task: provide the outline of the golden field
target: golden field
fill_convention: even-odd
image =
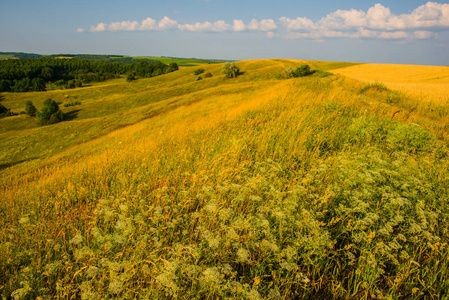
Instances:
[[[373,83],[383,83],[388,87],[392,89],[401,91],[413,97],[417,98],[421,101],[427,101],[445,105],[449,105],[449,67],[433,66],[399,65],[379,64],[359,64],[361,65],[352,66],[345,68],[340,68],[334,72],[355,79]]]
[[[120,79],[80,89],[3,95],[3,104],[18,112],[24,109],[26,100],[32,100],[39,109],[45,99],[52,98],[62,103],[74,100],[82,102],[77,106],[61,109],[73,119],[49,126],[37,126],[35,119],[22,115],[0,119],[0,295],[6,299],[406,299],[443,299],[449,287],[449,205],[449,121],[444,89],[432,89],[440,98],[424,98],[414,83],[444,85],[444,68],[422,67],[368,65],[275,59],[236,62],[242,72],[239,77],[230,79],[221,74],[222,65],[201,65],[214,76],[197,81],[193,68],[184,68],[169,74],[128,83]],[[285,79],[282,75],[287,67],[295,68],[305,63],[322,71],[306,77]],[[414,93],[399,86],[401,79],[406,86],[416,88]],[[384,82],[387,88],[364,82]]]

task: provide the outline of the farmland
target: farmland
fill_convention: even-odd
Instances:
[[[73,89],[23,93],[3,93],[1,104],[17,113],[25,110],[26,101],[31,100],[39,110],[46,99],[55,99],[68,119],[55,125],[39,126],[35,118],[21,114],[0,119],[0,291],[3,298],[32,299],[135,299],[179,298],[184,299],[290,299],[294,298],[399,299],[443,298],[449,287],[449,205],[449,108],[447,104],[447,69],[436,67],[409,67],[274,59],[236,62],[242,73],[236,78],[226,78],[221,72],[223,64],[201,64],[213,76],[199,80],[191,67],[182,67],[176,72],[128,82],[120,78]],[[320,72],[304,77],[285,79],[284,71],[305,64]],[[76,100],[80,105],[63,107]]]

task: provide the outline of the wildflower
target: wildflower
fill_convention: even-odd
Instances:
[[[247,261],[248,260],[249,252],[243,248],[239,248],[241,249],[238,249],[237,254],[238,260],[239,262],[243,262],[243,263]]]
[[[70,244],[74,244],[76,245],[80,244],[83,240],[83,236],[82,238],[81,234],[77,233],[79,234],[76,234],[70,241],[69,240]]]

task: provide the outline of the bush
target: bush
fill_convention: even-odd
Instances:
[[[10,116],[11,114],[10,110],[1,104],[0,105],[0,118],[3,117]]]
[[[208,72],[204,74],[204,78],[209,78],[214,76],[209,72]]]
[[[202,80],[203,79],[200,75],[197,79],[197,81]]]
[[[134,73],[129,73],[128,75],[127,73],[126,80],[128,82],[130,82],[136,80],[135,75]]]
[[[194,71],[194,75],[198,75],[203,73],[206,71],[202,68],[200,68],[195,70]]]
[[[178,63],[170,63],[169,65],[169,69],[172,69],[174,71],[179,70],[179,68],[177,64]]]
[[[236,78],[239,74],[240,76],[240,71],[239,67],[236,66],[235,63],[231,63],[227,62],[223,65],[222,73],[226,75],[226,77],[231,78]]]
[[[45,99],[44,105],[41,111],[36,114],[38,120],[41,125],[54,124],[59,122],[63,120],[64,117],[58,106],[57,102],[51,99],[47,99],[46,101]]]
[[[296,77],[303,77],[311,75],[315,73],[316,72],[311,70],[309,65],[303,65],[299,67],[293,72],[295,78]]]
[[[37,110],[33,103],[31,102],[33,101],[28,100],[26,103],[26,114],[30,116],[36,116]]]

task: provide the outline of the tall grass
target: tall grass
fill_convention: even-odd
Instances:
[[[17,299],[56,298],[107,299],[111,298],[252,299],[332,298],[375,299],[399,299],[443,298],[448,290],[448,198],[449,174],[447,129],[441,129],[442,121],[424,110],[392,115],[410,106],[413,99],[402,96],[400,102],[387,101],[394,91],[360,92],[364,85],[338,76],[300,78],[280,81],[271,79],[292,62],[249,61],[238,64],[245,74],[234,80],[212,79],[218,82],[199,93],[176,96],[178,105],[135,123],[55,154],[29,167],[24,162],[3,175],[1,189],[0,274],[0,294]],[[171,104],[160,102],[160,109]]]

